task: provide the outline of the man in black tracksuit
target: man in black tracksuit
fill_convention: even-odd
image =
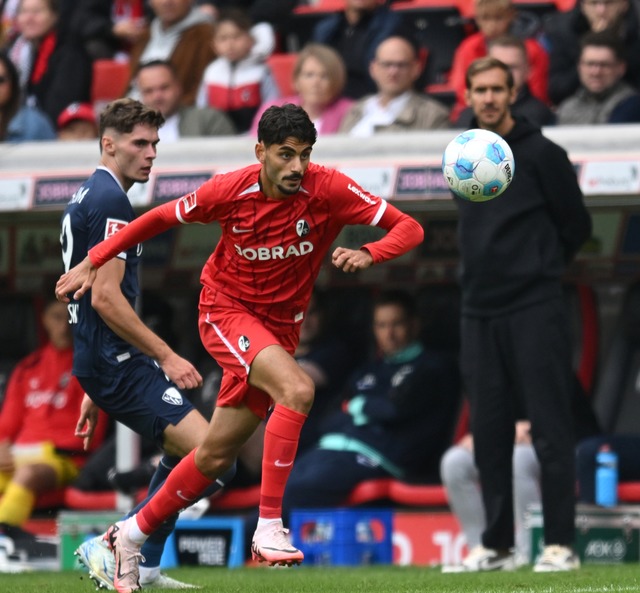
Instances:
[[[515,169],[512,185],[499,197],[480,204],[456,198],[459,214],[459,239],[461,254],[462,317],[461,322],[461,367],[471,406],[471,423],[487,521],[480,548],[470,553],[463,563],[467,570],[492,570],[513,568],[514,524],[512,486],[512,459],[515,422],[522,410],[531,421],[532,439],[541,467],[541,478],[545,548],[534,569],[539,572],[576,569],[580,563],[573,552],[575,487],[574,442],[570,404],[572,388],[572,358],[569,319],[563,300],[562,278],[567,265],[590,235],[591,223],[574,170],[564,150],[542,135],[541,130],[525,120],[513,119],[509,107],[514,92],[511,71],[495,58],[480,58],[467,70],[467,100],[476,115],[472,126],[492,130],[505,138],[514,153]]]

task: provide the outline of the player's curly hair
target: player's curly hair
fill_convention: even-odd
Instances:
[[[136,125],[143,124],[159,128],[166,122],[160,112],[148,107],[136,100],[129,98],[121,98],[113,101],[106,106],[100,116],[99,135],[101,140],[106,129],[111,128],[121,134],[130,133]]]
[[[263,142],[266,147],[275,144],[282,144],[286,138],[292,137],[304,143],[315,144],[317,137],[317,130],[306,112],[302,107],[288,103],[281,106],[271,106],[265,111],[260,119],[258,127],[258,141]]]

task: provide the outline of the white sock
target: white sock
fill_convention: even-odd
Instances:
[[[160,574],[160,567],[150,567],[139,565],[139,578],[141,585],[147,585],[154,582],[158,578]]]
[[[136,519],[136,515],[129,518],[128,523],[128,537],[135,543],[141,545],[145,543],[149,536],[149,534],[142,532],[138,524]]]
[[[278,523],[282,523],[282,519],[280,518],[275,519],[271,518],[264,518],[260,517],[258,520],[258,527],[269,524]]]

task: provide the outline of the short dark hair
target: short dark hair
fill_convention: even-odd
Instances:
[[[217,29],[221,23],[227,22],[232,24],[242,31],[249,32],[254,24],[252,21],[251,17],[247,11],[236,7],[231,7],[220,10],[214,26]]]
[[[480,73],[488,71],[496,68],[505,72],[509,89],[514,88],[514,79],[510,67],[494,57],[486,56],[475,60],[470,64],[466,71],[465,78],[465,85],[467,89],[471,89],[471,82],[473,77]]]
[[[490,40],[486,43],[489,50],[495,47],[512,48],[518,49],[525,57],[528,61],[526,46],[522,39],[512,34],[505,34]]]
[[[174,79],[178,80],[178,72],[174,64],[167,60],[160,59],[152,60],[140,63],[136,70],[135,75],[136,76],[142,71],[146,69],[157,67],[163,67],[170,71]]]
[[[395,290],[386,290],[381,292],[374,298],[373,305],[374,310],[379,307],[391,305],[396,306],[402,309],[407,319],[415,318],[419,315],[415,298],[407,291],[397,289]]]
[[[113,101],[108,104],[100,115],[99,136],[101,140],[107,128],[113,128],[120,134],[130,133],[136,125],[143,124],[158,128],[158,129],[163,125],[165,120],[161,113],[147,106],[136,100],[129,98],[124,98]]]
[[[602,30],[604,31],[593,32],[589,32],[582,36],[580,40],[580,48],[581,54],[586,47],[602,47],[610,49],[619,62],[627,62],[627,54],[622,40],[614,33],[610,30]]]
[[[258,127],[258,141],[263,142],[266,147],[275,144],[281,144],[289,137],[293,137],[302,142],[306,142],[312,145],[316,143],[317,135],[316,129],[305,110],[301,107],[288,103],[281,106],[271,106],[261,116]]]

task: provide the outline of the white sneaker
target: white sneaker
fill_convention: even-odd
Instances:
[[[253,559],[262,562],[267,562],[272,566],[277,564],[290,566],[294,564],[300,564],[304,558],[304,554],[293,546],[288,539],[288,529],[284,528],[281,521],[273,521],[257,527],[253,537],[251,550]]]
[[[568,547],[557,545],[549,545],[544,547],[543,552],[535,564],[533,570],[535,572],[556,572],[576,570],[580,568],[580,561],[576,554]]]
[[[512,551],[501,551],[485,548],[482,544],[474,547],[463,561],[462,564],[465,572],[498,571],[510,571],[515,570],[516,566],[515,556]]]
[[[78,558],[79,562],[89,570],[89,577],[95,584],[98,589],[114,590],[113,581],[113,576],[115,572],[115,560],[102,534],[89,540],[80,545],[74,553]],[[163,589],[196,589],[201,587],[182,582],[161,573],[151,581],[141,581],[142,586]]]
[[[115,572],[115,560],[113,554],[109,549],[103,535],[100,535],[86,541],[77,548],[73,554],[77,556],[80,563],[89,570],[89,577],[95,584],[98,589],[114,590],[113,581],[113,576]]]
[[[151,581],[141,581],[141,585],[144,589],[148,588],[167,589],[200,589],[201,587],[191,584],[179,581],[168,576],[162,573],[160,573],[157,578]]]

